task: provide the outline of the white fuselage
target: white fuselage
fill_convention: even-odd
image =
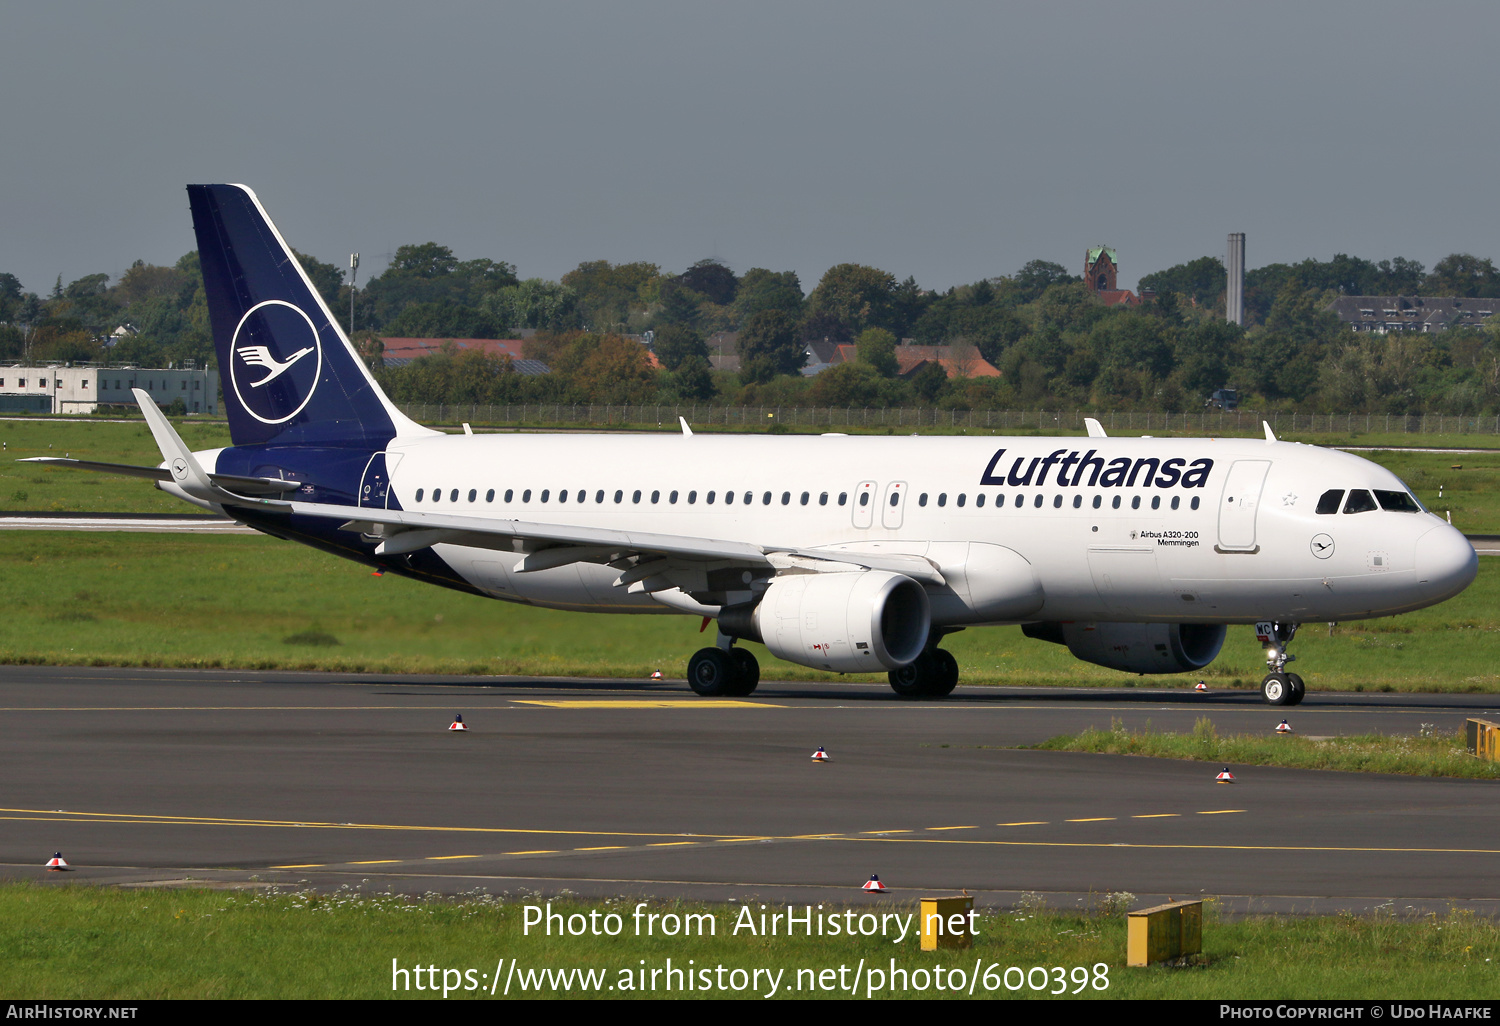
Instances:
[[[924,556],[949,577],[968,572],[971,591],[1002,590],[1011,582],[981,580],[986,571],[1015,576],[1003,563],[970,556],[979,549],[1019,553],[1039,582],[1038,607],[1016,616],[948,615],[948,622],[1064,621],[1177,622],[1333,621],[1388,615],[1435,604],[1461,591],[1475,574],[1475,553],[1462,534],[1429,512],[1316,513],[1318,498],[1330,489],[1407,490],[1388,470],[1349,454],[1298,444],[1239,439],[1191,439],[572,434],[508,434],[397,439],[387,449],[391,496],[406,510],[741,542],[787,550],[842,548]],[[434,550],[459,574],[493,597],[566,609],[650,612],[696,611],[691,604],[617,586],[619,570],[589,562],[518,574],[520,554],[440,543]]]

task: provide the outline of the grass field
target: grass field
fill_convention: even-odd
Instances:
[[[70,418],[0,419],[0,509],[65,512],[195,512],[194,508],[159,491],[140,479],[16,464],[14,460],[31,456],[66,455],[97,461],[157,465],[161,456],[143,422],[115,423]],[[1500,533],[1500,436],[1289,436],[1291,440],[1344,445],[1495,446],[1493,452],[1464,454],[1422,453],[1395,450],[1360,453],[1401,475],[1428,507],[1442,513],[1451,511],[1455,525],[1468,533]],[[178,428],[193,449],[211,448],[230,444],[225,424],[190,420],[179,421]]]
[[[1269,733],[1220,735],[1211,720],[1202,716],[1191,733],[1159,732],[1150,730],[1128,731],[1119,720],[1113,720],[1109,730],[1091,728],[1076,735],[1060,735],[1034,747],[1046,750],[1121,754],[1222,763],[1479,779],[1500,779],[1500,764],[1479,760],[1467,752],[1462,731],[1432,730],[1418,736],[1371,735],[1317,738]]]
[[[387,895],[134,890],[0,886],[0,993],[9,998],[409,998],[444,999],[429,989],[392,991],[392,968],[436,967],[429,980],[454,986],[447,999],[486,998],[499,959],[511,996],[591,996],[571,971],[566,990],[553,981],[522,989],[537,970],[594,970],[602,997],[767,996],[770,975],[779,972],[777,997],[852,997],[848,990],[818,990],[818,982],[852,987],[857,964],[882,969],[882,988],[865,974],[857,996],[954,997],[987,994],[1007,998],[1083,998],[1306,999],[1354,998],[1491,1000],[1500,994],[1500,936],[1491,920],[1460,911],[1418,917],[1390,907],[1365,916],[1223,918],[1210,898],[1206,904],[1202,956],[1187,968],[1126,968],[1124,910],[1138,906],[1131,894],[1105,894],[1077,910],[1048,910],[1034,897],[1020,911],[979,914],[971,950],[922,953],[910,933],[899,945],[890,938],[733,936],[739,906],[651,902],[646,912],[714,915],[717,933],[703,938],[634,936],[631,900],[553,904],[553,912],[620,914],[623,928],[617,938],[524,935],[524,899],[499,900],[482,894],[451,902],[425,902]],[[667,994],[660,974],[654,994],[609,989],[642,970],[664,969],[668,958],[680,969],[691,963],[725,982],[724,991]],[[856,913],[915,913],[915,902],[872,901],[851,905]],[[735,969],[757,976],[758,992],[732,990]],[[891,960],[906,972],[906,990],[891,994]],[[943,966],[944,989],[935,988],[932,969]]]
[[[679,678],[691,653],[705,643],[696,618],[677,615],[637,616],[567,613],[502,603],[385,575],[375,578],[365,567],[268,537],[0,531],[0,662],[500,674],[645,676],[655,669]],[[1438,607],[1384,620],[1304,628],[1295,641],[1296,667],[1313,689],[1500,692],[1500,565],[1485,557],[1478,580],[1462,595]],[[1222,656],[1203,674],[1140,678],[1078,662],[1062,647],[1025,638],[1015,627],[967,630],[944,641],[960,661],[965,684],[1189,687],[1202,676],[1214,687],[1256,687],[1266,668],[1251,627],[1232,627]],[[828,679],[830,675],[780,662],[755,645],[766,679]]]

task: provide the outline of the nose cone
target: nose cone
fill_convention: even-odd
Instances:
[[[1474,547],[1463,534],[1451,526],[1443,525],[1435,528],[1420,537],[1416,545],[1414,564],[1418,580],[1430,595],[1432,602],[1439,602],[1458,594],[1477,577],[1478,561]]]

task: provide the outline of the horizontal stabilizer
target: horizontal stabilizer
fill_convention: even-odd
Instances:
[[[166,467],[150,467],[51,457],[32,457],[17,461],[75,469],[118,474],[145,478],[168,483],[173,480],[172,474]],[[249,496],[282,494],[302,487],[305,482],[269,478],[212,473],[206,475],[213,484],[236,494]]]
[[[51,457],[34,457],[17,460],[22,462],[109,473],[146,478],[158,481],[172,481],[171,473],[164,467],[150,467]]]

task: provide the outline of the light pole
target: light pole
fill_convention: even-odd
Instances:
[[[349,334],[352,342],[355,331],[355,286],[360,257],[358,253],[353,253],[350,257],[351,276],[350,281],[351,292],[350,297],[350,329]]]

